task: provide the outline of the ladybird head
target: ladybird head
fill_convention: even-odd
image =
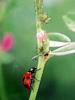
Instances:
[[[29,72],[34,73],[35,73],[37,68],[35,67],[31,67],[29,70]]]

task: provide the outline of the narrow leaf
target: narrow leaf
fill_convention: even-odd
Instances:
[[[75,53],[75,50],[71,50],[71,51],[59,52],[53,52],[49,54],[51,54],[57,56],[61,56],[71,54]]]
[[[64,15],[63,18],[64,21],[67,26],[71,31],[75,32],[75,21],[74,21],[71,19],[66,15]]]
[[[70,42],[72,40],[70,38],[62,33],[56,33],[52,32],[54,33],[48,33],[49,37],[49,39],[57,41],[66,42]]]
[[[53,41],[50,40],[49,45],[51,47],[59,47],[69,44],[71,42],[65,42]]]
[[[68,44],[55,50],[51,52],[50,53],[50,54],[58,56],[71,54],[74,53],[75,53],[75,42],[72,42]]]

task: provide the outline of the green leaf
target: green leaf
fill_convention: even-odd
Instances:
[[[55,50],[53,50],[51,54],[58,56],[66,55],[75,53],[75,42],[72,42],[68,44]]]
[[[51,47],[59,47],[64,46],[70,43],[71,42],[64,42],[54,41],[50,40],[49,45]]]
[[[69,37],[61,33],[56,33],[52,32],[54,33],[48,33],[49,37],[50,40],[63,42],[70,42],[71,40]]]
[[[69,29],[70,30],[74,32],[75,32],[75,21],[74,21],[71,19],[66,15],[65,16],[64,14],[63,19],[66,25]]]

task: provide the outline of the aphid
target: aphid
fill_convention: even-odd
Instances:
[[[37,55],[39,53],[43,53],[43,47],[39,48],[36,48]]]
[[[33,86],[35,79],[35,74],[37,70],[37,68],[35,67],[33,67],[28,70],[30,71],[28,71],[25,73],[24,73],[22,81],[24,86],[26,86],[24,87],[28,89],[26,90],[32,90],[30,89],[34,87],[31,86]]]

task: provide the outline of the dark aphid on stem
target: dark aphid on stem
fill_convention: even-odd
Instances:
[[[44,58],[47,59],[49,55],[49,52],[48,52],[44,54]]]
[[[43,49],[44,51],[43,47],[39,48],[36,49],[37,53],[41,54],[42,52],[43,54]]]
[[[44,15],[40,14],[40,21],[43,23],[49,23],[47,22],[52,19],[51,18],[50,16],[49,18],[47,14],[42,14]]]
[[[48,59],[49,53],[49,52],[45,53],[42,53],[37,55],[32,58],[32,60],[37,60],[38,57],[44,55],[45,60],[47,57]]]
[[[26,86],[24,87],[28,89],[26,90],[29,90],[33,89],[33,85],[36,78],[35,79],[35,75],[36,71],[40,70],[35,67],[31,67],[26,73],[24,73],[22,81],[24,86]]]

